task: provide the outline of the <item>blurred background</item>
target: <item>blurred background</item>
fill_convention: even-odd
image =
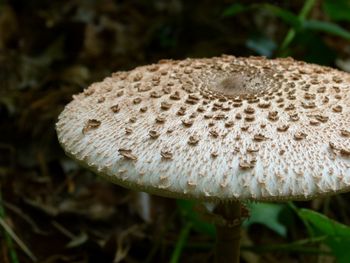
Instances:
[[[203,57],[218,56],[224,53],[239,56],[260,55],[273,58],[291,56],[297,59],[350,71],[350,0],[240,1],[218,0],[214,1],[154,0],[72,0],[68,1],[20,0],[0,0],[0,263],[33,262],[212,262],[215,229],[195,212],[196,205],[188,201],[151,197],[129,191],[104,181],[67,158],[58,144],[54,127],[58,115],[74,95],[93,82],[101,80],[115,71],[132,69],[137,66],[156,62],[162,58],[181,59],[188,57]],[[251,210],[251,217],[245,222],[242,234],[242,262],[252,263],[265,262],[350,262],[350,197],[348,193],[307,202],[282,204],[246,203]]]

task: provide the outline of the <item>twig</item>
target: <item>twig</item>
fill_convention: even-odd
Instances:
[[[10,211],[17,215],[17,216],[21,218],[32,227],[33,231],[36,233],[44,235],[47,235],[47,233],[39,228],[35,222],[26,214],[20,208],[16,206],[15,205],[3,200],[2,202],[4,207],[5,208]]]
[[[37,260],[35,256],[33,254],[28,248],[22,241],[14,232],[7,224],[3,219],[4,218],[0,218],[0,224],[8,234],[17,244],[22,250],[33,262],[36,262]],[[18,260],[17,262],[19,262]]]
[[[52,221],[51,224],[64,235],[72,240],[75,238],[77,237],[67,229],[57,222],[56,221]]]

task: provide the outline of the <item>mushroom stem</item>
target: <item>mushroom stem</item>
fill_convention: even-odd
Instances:
[[[216,263],[239,263],[240,253],[240,241],[241,219],[241,206],[240,202],[231,202],[233,203],[219,204],[215,209],[215,213],[220,215],[228,222],[224,225],[220,225],[216,224],[217,237],[216,244]]]

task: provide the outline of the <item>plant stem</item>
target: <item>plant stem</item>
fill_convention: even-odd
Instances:
[[[296,34],[296,30],[294,28],[290,28],[281,45],[280,49],[279,56],[283,56],[285,53],[286,49],[293,40]],[[311,10],[314,5],[316,1],[317,0],[306,0],[298,16],[301,20],[302,21],[304,20]]]
[[[179,262],[179,259],[181,255],[182,251],[186,244],[187,239],[189,235],[190,230],[192,226],[192,223],[187,223],[183,228],[180,233],[179,238],[176,244],[175,249],[172,254],[171,258],[170,263],[175,263]]]
[[[239,263],[240,255],[240,246],[241,214],[241,204],[238,202],[234,202],[232,203],[224,204],[220,204],[215,208],[215,213],[221,215],[224,219],[233,224],[220,225],[216,225],[217,234],[216,249],[216,263]]]
[[[5,241],[9,251],[9,255],[12,263],[19,263],[19,262],[16,251],[13,244],[11,237],[6,230],[7,229],[3,229],[3,233]],[[0,220],[4,220],[6,216],[5,211],[3,205],[1,188],[1,184],[0,186]]]

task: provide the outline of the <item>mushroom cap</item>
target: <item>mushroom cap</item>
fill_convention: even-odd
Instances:
[[[156,64],[138,67],[128,72],[116,72],[99,83],[95,83],[73,98],[60,115],[56,127],[59,141],[67,154],[98,174],[117,184],[125,187],[168,197],[183,198],[211,201],[250,200],[304,200],[350,190],[350,74],[326,67],[293,60],[292,58],[270,60],[260,57],[240,58],[224,55],[208,59],[163,60]]]

